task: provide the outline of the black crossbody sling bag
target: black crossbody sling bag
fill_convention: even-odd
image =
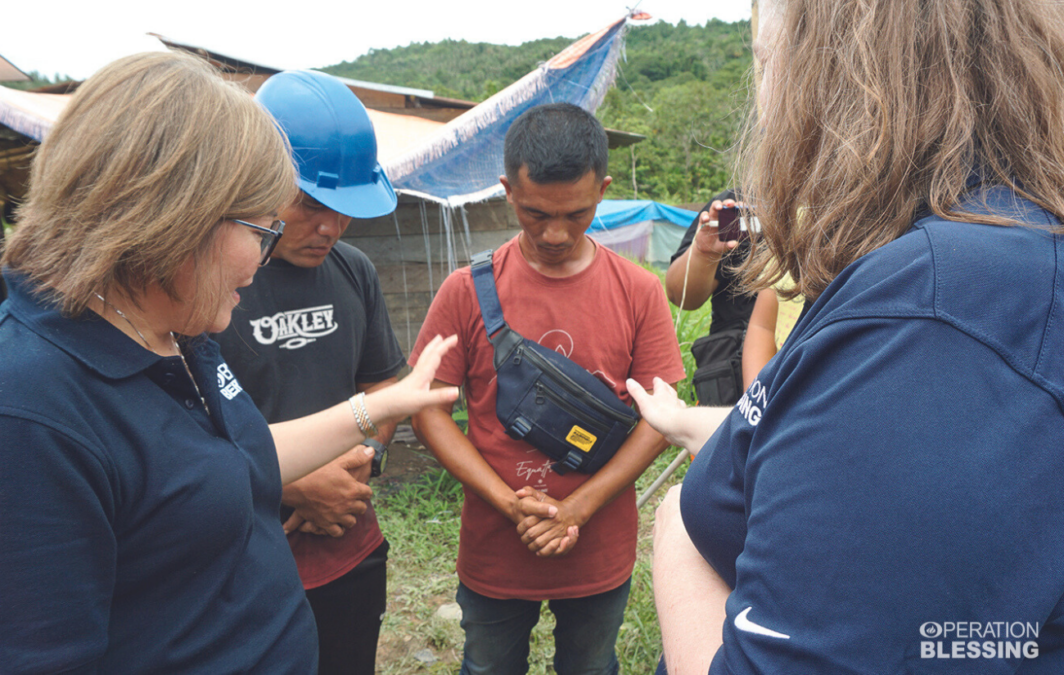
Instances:
[[[564,356],[516,333],[505,322],[495,285],[492,263],[493,251],[489,250],[472,257],[472,275],[487,334],[494,350],[493,361],[497,376],[496,414],[509,436],[529,443],[555,461],[551,468],[561,475],[573,470],[584,473],[594,473],[615,454],[639,419],[638,415],[621,401],[608,387],[582,367]]]

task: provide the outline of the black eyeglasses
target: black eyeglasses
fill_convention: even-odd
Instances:
[[[245,221],[237,219],[230,219],[234,222],[252,229],[261,234],[261,242],[260,246],[261,250],[260,266],[264,266],[269,262],[270,256],[282,235],[285,226],[285,222],[281,220],[274,220],[269,228],[264,227]]]

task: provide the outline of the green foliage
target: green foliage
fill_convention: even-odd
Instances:
[[[752,62],[748,22],[727,23],[712,20],[702,27],[661,23],[631,29],[627,39],[627,62],[620,64],[616,83],[597,112],[605,126],[642,134],[649,138],[635,146],[611,150],[609,171],[614,180],[609,193],[612,198],[648,198],[667,203],[703,202],[731,185],[732,150],[746,115],[747,77]]]
[[[441,661],[430,666],[420,663],[413,655],[419,648],[428,647],[439,653],[461,646],[462,632],[457,625],[443,622],[433,615],[437,607],[453,598],[457,582],[454,572],[462,498],[460,484],[442,468],[425,474],[416,481],[379,494],[374,501],[378,519],[391,545],[388,567],[389,610],[385,615],[382,630],[382,643],[392,645],[378,660],[378,672],[397,675],[415,672],[454,673],[453,665]],[[398,646],[412,644],[415,648],[403,651]]]
[[[465,404],[464,400],[460,400],[454,407],[451,417],[463,432],[463,433],[467,433],[468,429],[468,409]]]
[[[744,120],[751,62],[749,21],[727,23],[713,19],[702,26],[661,22],[649,25],[633,25],[626,38],[626,58],[618,62],[618,78],[597,113],[606,127],[647,135],[647,139],[633,146],[611,150],[609,170],[614,179],[608,195],[613,198],[647,198],[671,204],[703,202],[731,185],[732,149]],[[519,79],[572,42],[570,37],[535,40],[516,47],[451,40],[434,43],[419,43],[391,50],[374,50],[355,60],[324,68],[325,72],[361,80],[432,90],[436,95],[481,101]]]
[[[377,499],[376,508],[381,525],[392,545],[389,563],[389,608],[382,630],[382,640],[388,645],[400,644],[413,645],[405,653],[388,646],[378,661],[378,671],[387,675],[413,673],[455,673],[460,660],[464,636],[456,622],[445,622],[434,615],[440,603],[452,602],[458,579],[454,575],[462,488],[449,474],[440,469]],[[680,481],[687,469],[684,464],[640,513],[637,558],[633,572],[631,590],[616,647],[622,673],[652,673],[661,653],[661,641],[651,581],[651,531],[655,506],[670,486]],[[530,642],[530,674],[547,675],[554,672],[552,665],[554,617],[544,603]],[[675,449],[668,449],[637,482],[637,495],[642,493],[675,456]],[[418,662],[411,654],[424,647],[430,648],[441,660],[431,665]]]
[[[691,405],[696,404],[697,398],[691,382],[692,376],[696,367],[693,357],[690,352],[690,346],[697,339],[708,334],[711,318],[711,303],[707,302],[697,310],[685,311],[670,305],[673,312],[674,323],[686,374],[685,379],[678,386],[678,396]],[[664,288],[665,272],[649,263],[635,263],[657,275]]]
[[[321,69],[331,74],[355,79],[414,88],[430,89],[439,96],[481,101],[517,80],[567,46],[573,40],[560,37],[529,42],[516,47],[483,43],[470,43],[463,40],[445,40],[438,43],[417,43],[394,49],[373,50],[352,62],[347,61]]]
[[[31,79],[27,81],[17,82],[0,82],[0,84],[9,88],[21,90],[29,90],[48,85],[72,81],[71,77],[66,75],[54,74],[51,78],[34,70],[26,73]]]

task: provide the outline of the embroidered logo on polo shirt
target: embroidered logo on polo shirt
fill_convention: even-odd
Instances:
[[[737,629],[745,632],[781,639],[790,639],[790,636],[770,629],[755,623],[747,618],[753,607],[748,607],[734,618],[734,624]]]
[[[768,402],[767,389],[756,379],[738,402],[735,407],[751,426],[757,426],[761,419],[764,410]]]
[[[217,367],[218,385],[221,393],[227,400],[231,400],[240,393],[243,389],[232,373],[227,364],[223,363]]]
[[[321,306],[298,309],[250,320],[255,340],[264,346],[279,343],[279,347],[285,349],[297,349],[338,330],[338,325],[334,319],[334,305]]]

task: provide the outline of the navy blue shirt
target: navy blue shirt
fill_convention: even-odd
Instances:
[[[724,643],[710,667],[712,675],[766,673],[1064,673],[1064,505],[1064,239],[1048,231],[1060,225],[1047,213],[999,188],[987,195],[992,211],[1018,218],[1030,227],[998,227],[925,218],[904,236],[850,264],[815,303],[692,464],[684,482],[681,503],[684,524],[699,550],[734,590],[727,603]]]
[[[72,321],[30,293],[23,278],[7,274],[11,296],[0,308],[0,629],[0,671],[24,673],[79,672],[316,673],[317,664],[316,627],[278,518],[281,484],[275,448],[267,424],[221,358],[216,344],[205,337],[194,338],[183,349],[211,413],[208,418],[179,357],[160,358],[93,313]]]

